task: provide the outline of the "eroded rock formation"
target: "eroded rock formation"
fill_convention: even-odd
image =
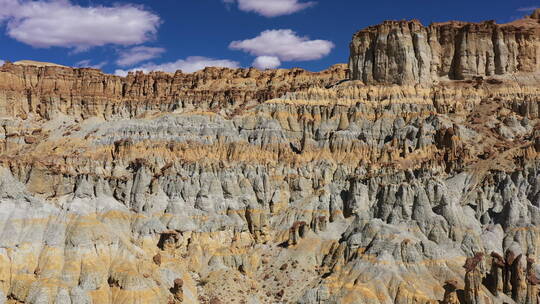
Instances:
[[[540,20],[537,12],[529,18],[502,25],[489,21],[475,24],[455,21],[442,23],[435,23],[425,28],[419,21],[387,21],[380,25],[370,27],[356,33],[350,46],[351,54],[349,66],[351,70],[353,79],[360,80],[368,84],[383,83],[414,84],[428,84],[443,78],[461,80],[481,76],[505,75],[520,72],[536,72],[540,67]]]
[[[538,43],[535,16],[511,25],[447,23],[424,28],[417,23],[391,22],[358,33],[353,42],[353,65],[364,42],[367,51],[374,44],[366,39],[388,39],[386,48],[374,47],[379,59],[389,63],[351,72],[356,80],[347,80],[347,68],[340,64],[318,74],[297,69],[268,71],[210,68],[192,74],[138,73],[121,78],[90,69],[6,64],[0,70],[0,302],[17,303],[308,303],[537,303],[540,208],[540,82],[532,54]],[[503,42],[509,53],[504,62],[488,42]],[[455,54],[480,54],[474,64]],[[433,52],[438,48],[458,45],[459,50]]]

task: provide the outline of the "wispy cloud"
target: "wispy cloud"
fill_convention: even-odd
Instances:
[[[121,51],[119,58],[116,62],[119,66],[131,66],[138,63],[156,58],[165,52],[165,48],[154,47],[138,46],[127,50]]]
[[[130,45],[139,44],[153,39],[161,22],[159,16],[139,6],[132,5],[96,6],[83,7],[72,3],[68,0],[40,0],[36,1],[28,0],[17,1],[13,0],[0,0],[0,21],[7,21],[7,35],[16,40],[32,46],[44,48],[51,47],[62,47],[73,48],[77,51],[82,51],[92,47],[110,44],[123,45]]]
[[[206,57],[196,56],[192,56],[185,59],[180,59],[176,61],[167,63],[157,64],[151,63],[142,65],[138,67],[127,70],[118,69],[115,72],[116,75],[123,76],[127,75],[131,71],[141,71],[145,72],[156,71],[160,71],[172,73],[176,72],[177,70],[181,70],[182,72],[189,73],[204,69],[206,67],[220,67],[239,68],[239,63],[235,61],[221,59],[215,59]]]
[[[78,67],[89,68],[102,69],[106,64],[107,66],[107,61],[104,61],[96,64],[92,64],[91,61],[92,60],[87,59],[86,60],[82,60],[76,63],[77,68]]]
[[[275,17],[285,15],[289,15],[305,9],[310,7],[316,4],[315,2],[300,2],[297,0],[223,0],[224,3],[231,4],[238,3],[238,8],[243,11],[250,12],[254,12],[266,17]]]
[[[517,9],[516,10],[516,11],[523,12],[532,12],[539,8],[540,8],[539,6],[533,6],[529,7],[521,7]]]

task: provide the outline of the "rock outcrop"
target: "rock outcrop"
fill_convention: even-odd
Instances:
[[[428,84],[441,79],[452,79],[459,80],[498,75],[508,75],[520,72],[538,72],[540,68],[540,20],[536,11],[530,18],[500,25],[492,21],[480,23],[451,22],[435,23],[425,28],[419,21],[387,21],[380,25],[370,27],[355,34],[350,46],[351,52],[349,65],[352,79],[360,80],[367,84],[387,83],[408,84]]]
[[[431,64],[426,81],[403,71],[403,79],[389,77],[348,81],[345,64],[317,73],[297,69],[268,71],[210,68],[192,74],[138,73],[122,78],[91,69],[5,64],[0,72],[0,303],[105,303],[124,304],[147,303],[430,303],[538,303],[538,260],[540,241],[540,78],[524,56],[516,55],[518,73],[461,80],[444,79]],[[510,41],[503,29],[515,27],[519,52],[530,52],[539,36],[529,36],[531,17],[522,26],[487,23],[469,25],[452,23],[433,27],[464,36],[468,46],[497,29]],[[413,22],[402,31],[425,36],[429,30]],[[409,43],[406,37],[396,35],[387,50]],[[440,52],[441,62],[453,61],[454,52]],[[497,75],[495,57],[483,63]],[[466,32],[467,28],[489,32]]]
[[[196,73],[186,74],[179,71],[174,74],[159,72],[145,74],[141,72],[131,73],[126,77],[121,77],[103,74],[98,70],[89,68],[75,69],[46,65],[42,67],[7,63],[0,68],[0,115],[17,116],[24,116],[31,112],[47,119],[63,114],[78,118],[100,117],[106,119],[133,118],[147,112],[166,112],[195,110],[216,112],[226,115],[235,115],[264,101],[279,97],[288,92],[313,87],[331,86],[346,77],[346,67],[340,64],[320,73],[309,72],[301,69],[262,71],[253,68],[247,69],[207,68]]]
[[[483,253],[478,253],[473,257],[467,259],[464,267],[466,272],[465,275],[464,300],[465,304],[482,304],[486,303],[486,296],[482,294],[482,273],[480,269],[480,264],[483,259]]]
[[[445,290],[444,297],[441,303],[444,304],[460,304],[460,302],[457,293],[457,288],[458,284],[456,280],[453,280],[445,282],[444,288]]]

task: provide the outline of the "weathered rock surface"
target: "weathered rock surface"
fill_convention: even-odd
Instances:
[[[540,79],[536,72],[523,70],[511,77],[494,77],[406,84],[398,79],[385,79],[389,84],[370,84],[357,80],[346,81],[346,67],[340,64],[318,74],[301,70],[208,69],[192,74],[139,73],[123,78],[88,69],[6,64],[0,71],[0,303],[286,303],[538,303],[540,199]]]
[[[351,52],[349,65],[353,79],[360,80],[367,84],[386,83],[411,84],[428,84],[445,78],[461,80],[481,76],[507,75],[519,72],[537,72],[540,68],[540,20],[536,11],[530,18],[500,25],[492,21],[480,23],[451,22],[435,23],[425,28],[419,21],[387,21],[380,25],[370,27],[356,33],[350,46]]]

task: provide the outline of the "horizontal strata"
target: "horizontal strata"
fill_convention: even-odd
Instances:
[[[76,69],[56,67],[41,67],[6,64],[0,68],[0,99],[3,105],[0,109],[0,115],[15,116],[33,112],[47,119],[59,112],[75,117],[86,118],[94,116],[108,118],[131,118],[149,111],[173,111],[177,109],[190,109],[218,111],[225,107],[232,113],[265,100],[277,97],[286,92],[313,86],[323,86],[331,85],[345,78],[346,71],[344,65],[337,65],[326,71],[315,73],[299,69],[287,70],[275,70],[262,72],[255,69],[242,69],[208,68],[192,74],[154,72],[149,74],[131,73],[126,77],[111,76],[94,69]]]
[[[417,78],[417,74],[398,73],[391,69],[370,81],[352,68],[352,81],[344,64],[316,73],[300,70],[270,70],[209,68],[192,74],[134,73],[126,77],[110,76],[97,70],[11,64],[0,67],[0,300],[9,303],[306,303],[536,303],[536,260],[539,253],[540,197],[539,75],[520,62],[518,74],[498,73],[494,61],[487,61],[488,73],[458,74],[457,66],[438,65],[434,78]],[[468,45],[497,30],[507,36],[517,31],[528,45],[528,29],[537,17],[512,25],[448,23],[424,28],[416,22],[391,22],[359,32],[352,43],[388,30],[395,41],[385,49],[390,62],[415,62],[418,53],[395,52],[413,36],[430,35],[440,40],[466,35]],[[441,62],[448,62],[455,53],[445,52]]]

